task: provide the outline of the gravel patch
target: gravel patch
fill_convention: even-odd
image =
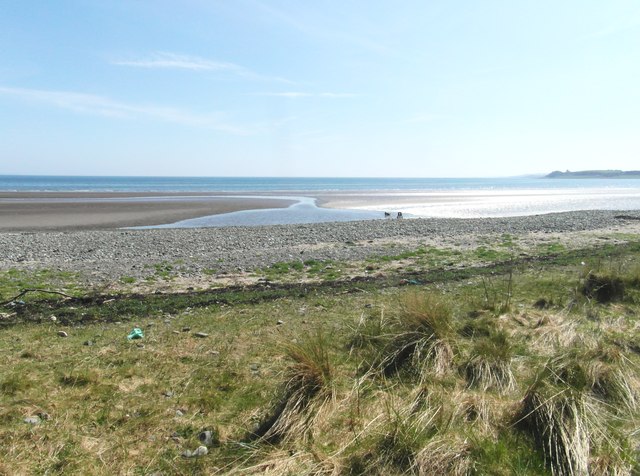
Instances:
[[[362,221],[354,222],[241,227],[185,229],[113,230],[23,233],[0,233],[0,269],[52,269],[77,272],[95,282],[127,276],[140,277],[151,274],[149,269],[160,263],[170,263],[186,276],[199,274],[206,270],[221,272],[245,271],[267,266],[276,262],[298,260],[361,260],[374,255],[389,254],[391,245],[394,253],[423,244],[460,244],[466,242],[472,247],[479,237],[508,233],[515,236],[547,234],[551,235],[600,230],[638,233],[640,226],[640,211],[580,211],[521,217],[470,219],[418,219]]]

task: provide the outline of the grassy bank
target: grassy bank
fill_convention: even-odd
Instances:
[[[262,281],[249,285],[164,294],[104,293],[82,287],[72,275],[4,273],[0,301],[10,300],[23,289],[64,290],[64,296],[33,291],[0,308],[0,473],[13,474],[503,474],[631,474],[639,469],[640,421],[640,246],[637,241],[585,250],[543,249],[524,255],[514,252],[513,238],[506,236],[499,242],[462,256],[443,249],[420,249],[348,266],[372,272],[354,277],[336,272],[347,267],[339,263],[282,264],[257,272]],[[126,340],[133,326],[143,329],[144,339]],[[204,443],[208,454],[186,457]]]

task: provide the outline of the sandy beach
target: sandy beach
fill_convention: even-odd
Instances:
[[[585,210],[640,210],[640,188],[603,188],[535,189],[404,191],[318,191],[208,192],[0,192],[0,231],[59,231],[113,229],[128,227],[165,225],[196,218],[211,217],[238,211],[273,209],[283,209],[303,201],[309,205],[292,221],[272,219],[262,213],[247,217],[244,221],[224,220],[199,220],[194,226],[221,226],[340,221],[349,209],[352,213],[346,219],[361,220],[382,217],[385,211],[394,216],[400,211],[407,217],[448,218],[478,218],[527,216],[548,213],[558,213]],[[310,204],[314,200],[319,209]]]
[[[289,200],[261,198],[239,198],[227,193],[172,193],[142,192],[138,193],[98,192],[0,192],[0,231],[6,232],[29,231],[60,231],[119,228],[124,227],[158,225],[196,217],[226,213],[244,210],[286,207],[295,202]]]

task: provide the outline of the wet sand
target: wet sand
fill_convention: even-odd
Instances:
[[[0,192],[0,232],[94,230],[138,226],[160,225],[186,219],[245,210],[287,207],[295,202],[291,200],[271,199],[261,197],[241,198],[225,193],[208,194],[204,193],[113,193],[55,192]]]
[[[527,216],[549,213],[559,213],[586,210],[640,210],[640,188],[590,188],[464,190],[412,191],[348,191],[324,192],[314,194],[319,206],[328,208],[387,211],[393,215],[401,211],[406,216],[437,218],[483,218],[494,217]]]
[[[127,227],[167,225],[180,221],[240,211],[285,208],[297,202],[296,197],[314,197],[318,206],[324,208],[368,212],[373,217],[386,211],[395,217],[401,210],[406,217],[473,218],[524,216],[585,210],[640,210],[640,189],[551,189],[542,190],[380,191],[338,191],[192,192],[0,192],[0,232],[30,232],[113,229]],[[260,215],[260,220],[256,220],[255,225],[278,223]],[[327,212],[310,208],[306,218]],[[223,226],[247,225],[231,221]],[[371,219],[362,212],[359,219]],[[337,218],[323,221],[342,221]],[[198,226],[215,226],[207,223]]]

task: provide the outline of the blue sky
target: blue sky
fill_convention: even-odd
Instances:
[[[0,0],[0,174],[157,175],[218,176],[407,176],[426,177],[503,176],[569,169],[640,168],[640,2],[628,0],[498,1],[392,1],[144,0]]]

